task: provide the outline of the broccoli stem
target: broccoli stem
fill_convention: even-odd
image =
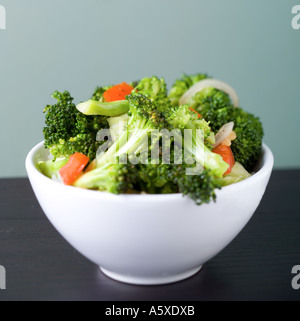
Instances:
[[[116,164],[105,164],[85,174],[78,179],[73,185],[77,187],[92,189],[96,189],[116,194],[125,193],[134,190],[134,184],[136,183],[137,175],[136,169],[130,165]]]
[[[105,163],[109,163],[116,164],[117,162],[117,153],[120,149],[122,147],[127,143],[128,139],[128,132],[125,130],[118,139],[118,140],[114,142],[104,154],[102,153],[99,155],[97,155],[97,164],[101,165],[100,166]]]
[[[221,156],[209,150],[205,145],[203,140],[199,138],[197,134],[193,134],[193,148],[192,152],[194,156],[196,161],[200,163],[204,168],[209,169],[210,169],[212,173],[216,176],[221,178],[228,168],[229,166],[223,159]]]
[[[66,165],[69,159],[67,156],[66,158],[54,161],[53,160],[49,160],[45,162],[39,162],[36,166],[39,171],[46,176],[50,178],[51,178],[54,176],[58,176],[58,173],[61,168],[65,165]]]
[[[193,130],[189,129],[184,131],[184,148],[185,152],[193,156],[196,162],[203,166],[205,168],[211,170],[211,173],[217,177],[221,178],[228,168],[229,166],[223,159],[220,155],[214,153],[206,147],[204,141],[200,135],[201,131],[199,130]],[[179,135],[176,132],[175,135]],[[180,139],[180,137],[177,138]]]
[[[126,101],[102,102],[93,100],[89,100],[81,103],[76,106],[76,107],[80,112],[86,115],[96,115],[109,116],[113,117],[114,116],[118,116],[127,113],[129,109],[129,103]]]
[[[117,158],[127,154],[130,158],[134,153],[135,155],[143,149],[145,142],[147,142],[149,133],[150,133],[152,128],[151,125],[146,118],[135,117],[131,117],[127,125],[127,129],[122,133],[118,140],[114,142],[112,146],[108,149],[106,153],[101,155],[97,159],[97,164],[101,165],[105,163],[117,163]],[[129,128],[133,128],[132,130]]]
[[[98,189],[102,190],[106,189],[106,178],[108,175],[107,171],[110,169],[104,168],[107,166],[101,166],[81,176],[73,185],[73,186],[82,188],[91,189],[97,188]]]

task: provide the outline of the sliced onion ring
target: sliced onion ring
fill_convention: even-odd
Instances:
[[[234,127],[234,122],[230,122],[223,125],[218,132],[215,137],[215,144],[213,146],[214,148],[221,144],[230,134],[232,131]]]
[[[196,93],[201,91],[206,88],[211,87],[212,87],[225,92],[231,97],[232,102],[235,107],[239,107],[239,100],[238,96],[236,92],[231,86],[224,82],[216,79],[205,79],[198,82],[191,87],[190,87],[188,91],[184,93],[182,97],[180,98],[179,103],[180,105],[187,104],[189,101]]]

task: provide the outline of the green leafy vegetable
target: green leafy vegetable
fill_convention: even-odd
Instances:
[[[78,152],[82,153],[90,157],[90,159],[95,159],[97,150],[102,143],[97,141],[96,138],[97,132],[101,129],[108,128],[107,117],[105,116],[87,116],[78,111],[68,90],[63,93],[57,91],[51,96],[57,100],[56,104],[46,106],[43,113],[46,113],[45,121],[46,125],[43,130],[45,147],[49,149],[51,154],[54,156],[54,160],[59,157],[66,157]]]

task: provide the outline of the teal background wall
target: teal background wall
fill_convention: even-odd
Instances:
[[[0,4],[7,8],[7,29],[0,32],[0,177],[25,176],[24,159],[31,147],[42,140],[43,115],[42,110],[45,105],[52,102],[51,93],[55,90],[70,90],[76,101],[87,99],[96,85],[134,80],[146,76],[156,75],[165,77],[169,85],[183,73],[205,72],[232,85],[238,91],[242,108],[261,116],[265,130],[265,141],[274,151],[276,168],[291,168],[300,167],[299,129],[300,107],[300,30],[294,30],[291,25],[293,5],[300,4],[300,0],[202,0],[72,0],[0,0]]]

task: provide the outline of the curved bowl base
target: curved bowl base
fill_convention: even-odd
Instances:
[[[134,276],[116,273],[100,267],[100,270],[107,276],[115,280],[125,283],[140,285],[158,285],[172,283],[184,280],[194,275],[200,271],[202,267],[203,266],[200,266],[184,272],[178,274],[172,275],[165,275],[153,277],[144,277]]]

